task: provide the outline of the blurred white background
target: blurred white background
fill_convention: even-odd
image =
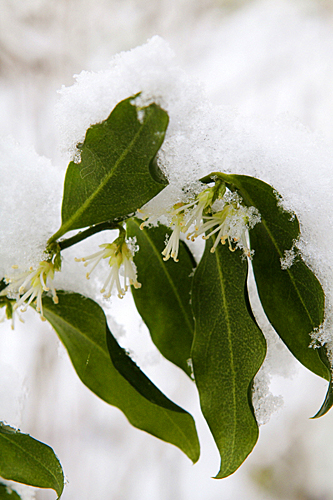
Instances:
[[[33,145],[39,154],[46,156],[62,168],[66,167],[58,149],[58,137],[53,114],[58,88],[73,83],[73,75],[83,70],[102,70],[114,54],[142,44],[154,34],[162,35],[171,45],[181,66],[190,74],[203,82],[212,101],[217,104],[228,104],[244,115],[263,115],[273,121],[277,115],[286,114],[299,119],[306,127],[321,134],[329,141],[333,141],[333,0],[327,0],[117,0],[0,0],[0,136],[11,135],[23,145]],[[167,394],[195,415],[202,444],[202,457],[195,467],[177,449],[131,427],[119,410],[106,405],[84,387],[76,375],[66,353],[51,328],[30,312],[25,325],[19,324],[13,333],[5,323],[0,328],[0,418],[52,446],[62,462],[68,482],[63,496],[63,500],[135,500],[219,500],[244,499],[333,500],[333,412],[317,421],[308,420],[319,408],[325,393],[326,383],[298,366],[293,379],[274,378],[272,385],[273,393],[283,394],[285,405],[262,429],[258,444],[246,463],[231,477],[224,480],[211,479],[218,471],[219,459],[205,424],[200,416],[196,394],[189,380],[155,351],[139,318],[128,313],[132,300],[127,296],[121,303],[114,298],[112,305],[116,319],[125,328],[128,342],[137,353],[140,364]],[[54,492],[28,489],[23,497],[44,500],[55,498]]]

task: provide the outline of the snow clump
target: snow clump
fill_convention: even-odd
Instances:
[[[51,164],[50,160],[37,154],[33,148],[22,147],[11,137],[0,138],[0,170],[1,174],[0,193],[0,218],[1,222],[0,239],[0,278],[12,272],[11,266],[15,265],[24,270],[31,266],[35,266],[42,260],[47,240],[60,226],[60,217],[63,182],[63,173]]]
[[[107,118],[117,102],[141,92],[139,105],[147,105],[154,101],[168,112],[170,120],[165,139],[158,155],[158,162],[169,182],[169,186],[150,203],[153,209],[161,214],[183,199],[184,187],[190,199],[198,193],[198,179],[215,171],[254,176],[272,185],[282,197],[282,204],[285,209],[297,214],[301,229],[301,238],[295,244],[306,262],[319,278],[326,295],[326,326],[320,330],[320,339],[324,342],[331,342],[333,317],[333,269],[330,263],[333,259],[333,178],[333,149],[320,137],[309,131],[296,120],[286,116],[271,118],[267,120],[255,116],[244,117],[228,106],[216,107],[209,101],[202,86],[191,78],[178,66],[174,55],[168,44],[161,37],[155,36],[144,45],[127,52],[120,53],[113,58],[108,69],[94,73],[85,71],[75,77],[77,81],[70,87],[60,89],[61,98],[57,107],[57,118],[62,135],[62,145],[72,159],[77,156],[76,145],[83,141],[87,128]],[[282,268],[292,265],[292,248],[282,261]]]

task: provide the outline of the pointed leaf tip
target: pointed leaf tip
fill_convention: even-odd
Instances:
[[[64,485],[64,477],[61,465],[53,450],[47,445],[3,423],[0,423],[0,476],[6,479],[41,488],[49,488],[55,490],[59,499],[63,491]]]
[[[252,382],[264,359],[266,351],[265,339],[248,312],[244,290],[247,273],[247,264],[242,260],[239,252],[231,253],[227,246],[218,245],[215,253],[209,252],[214,242],[213,236],[206,243],[205,252],[193,278],[192,301],[195,320],[195,333],[192,351],[192,356],[195,379],[199,392],[202,412],[209,426],[221,456],[221,466],[216,478],[224,478],[235,472],[252,450],[258,438],[259,433],[249,393]]]
[[[107,325],[104,311],[96,302],[77,293],[69,293],[58,291],[59,304],[55,305],[50,297],[45,297],[43,304],[45,318],[51,323],[67,350],[76,371],[81,380],[90,390],[107,403],[120,409],[132,425],[176,446],[181,450],[194,462],[198,461],[200,449],[194,421],[190,414],[173,403],[164,396],[140,370],[129,357],[125,355],[113,337],[109,339],[112,353],[111,357],[107,344]],[[117,358],[115,364],[112,359]]]
[[[333,390],[332,369],[328,357],[326,353],[326,348],[323,346],[318,349],[321,358],[323,362],[327,367],[330,373],[330,377],[324,402],[321,407],[315,415],[310,418],[315,419],[323,416],[330,410],[333,405]]]

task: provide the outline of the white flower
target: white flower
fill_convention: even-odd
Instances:
[[[213,201],[214,195],[214,189],[210,188],[207,188],[199,194],[194,202],[185,205],[179,209],[184,211],[185,222],[184,232],[187,232],[192,225],[195,224],[195,231],[199,230],[203,216],[203,213],[206,208],[210,207]]]
[[[173,230],[171,236],[167,238],[166,246],[162,252],[164,262],[167,261],[171,256],[175,262],[178,262],[179,240],[181,232],[187,232],[187,226],[184,219],[185,214],[184,210],[197,202],[194,202],[187,205],[185,205],[182,203],[178,203],[173,206],[172,210],[167,211],[167,213],[162,212],[156,215],[152,214],[148,215],[144,215],[144,221],[141,223],[140,228],[143,231],[144,227],[155,223],[161,216],[166,215],[169,219],[169,225]],[[142,214],[146,213],[140,209],[137,211]]]
[[[85,266],[92,265],[91,269],[86,275],[87,279],[89,279],[92,272],[102,259],[109,259],[109,263],[110,269],[101,291],[99,292],[104,293],[104,298],[109,298],[114,286],[116,287],[119,298],[123,298],[130,285],[140,289],[141,285],[137,280],[137,276],[136,267],[133,261],[133,253],[129,245],[125,242],[123,238],[117,238],[113,243],[100,245],[101,250],[89,256],[79,259],[74,259],[78,262],[83,261]],[[120,274],[123,276],[123,286],[121,285]]]
[[[20,312],[25,312],[30,304],[34,301],[36,302],[36,309],[40,314],[42,320],[45,320],[43,313],[42,300],[43,292],[51,291],[54,303],[58,304],[58,298],[53,283],[55,269],[53,262],[41,261],[36,269],[31,268],[27,271],[16,275],[5,277],[5,280],[8,285],[0,294],[1,297],[7,295],[11,298],[16,297],[16,302],[13,307],[13,314],[21,306]]]
[[[251,227],[260,220],[260,218],[257,212],[253,207],[249,208],[241,206],[236,206],[232,204],[226,204],[224,208],[220,211],[215,213],[211,216],[203,218],[205,222],[201,226],[198,231],[195,231],[192,235],[192,239],[193,239],[204,233],[215,227],[209,234],[203,236],[204,240],[217,233],[217,237],[211,250],[212,253],[214,253],[219,242],[224,244],[228,241],[230,251],[234,251],[238,248],[241,248],[247,257],[251,257],[253,252],[250,249],[247,242],[247,238],[248,228]]]
[[[182,228],[182,232],[186,232],[192,224],[196,224],[196,229],[200,224],[200,223],[204,209],[211,205],[214,195],[214,191],[212,188],[208,188],[198,194],[194,201],[184,204],[183,202],[179,202],[174,205],[171,210],[162,210],[158,213],[146,213],[144,209],[138,209],[138,212],[143,215],[143,221],[140,227],[142,229],[146,226],[155,224],[163,215],[171,219],[169,225],[172,226],[179,222]],[[178,215],[180,220],[174,220],[173,218]]]
[[[178,217],[176,217],[176,221],[175,221],[173,230],[171,235],[168,239],[166,246],[162,252],[164,262],[165,261],[167,261],[170,257],[171,256],[175,262],[179,261],[178,257],[180,233],[181,233],[182,229],[180,221]]]
[[[24,323],[24,321],[16,308],[15,312],[10,304],[9,300],[7,304],[5,303],[1,304],[2,307],[4,307],[5,311],[0,320],[0,323],[4,322],[6,319],[11,320],[11,329],[14,330],[15,322],[15,317],[17,316],[19,320],[23,323]]]
[[[253,255],[247,242],[248,230],[260,221],[260,215],[254,207],[247,208],[242,205],[240,196],[236,193],[226,192],[225,184],[211,186],[198,194],[194,201],[185,204],[181,202],[174,205],[172,209],[163,214],[169,219],[169,226],[172,230],[162,254],[165,261],[171,258],[178,263],[179,242],[181,233],[188,234],[185,236],[193,241],[202,233],[204,239],[208,239],[211,235],[218,234],[210,252],[215,252],[218,242],[225,244],[227,240],[231,252],[240,247],[248,258]],[[154,223],[161,218],[161,214],[149,214],[144,217],[144,221],[141,225],[141,230],[145,226]],[[218,211],[209,216],[205,214],[214,212],[214,209]],[[144,213],[141,209],[139,212]]]
[[[140,226],[141,229],[156,222],[162,215],[166,215],[169,219],[169,226],[173,229],[172,233],[166,242],[166,246],[162,252],[163,260],[166,261],[171,257],[176,262],[178,262],[179,242],[181,232],[185,234],[194,223],[195,227],[195,231],[199,230],[201,223],[204,210],[211,205],[214,195],[214,190],[211,188],[207,188],[198,195],[194,201],[186,204],[180,202],[174,205],[172,209],[165,214],[154,215],[154,214],[144,216],[144,221]],[[138,212],[144,213],[143,209]]]

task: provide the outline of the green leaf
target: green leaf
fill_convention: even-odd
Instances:
[[[55,305],[50,297],[43,298],[43,307],[45,318],[51,323],[67,350],[76,371],[82,382],[98,396],[108,403],[119,408],[126,416],[132,425],[180,448],[193,462],[197,461],[199,454],[199,445],[193,418],[186,411],[175,405],[170,401],[166,404],[167,399],[162,393],[156,398],[157,387],[151,390],[152,382],[150,387],[145,388],[146,392],[138,391],[134,382],[130,383],[117,369],[112,363],[107,344],[107,336],[108,332],[105,315],[101,307],[92,300],[75,293],[58,292],[59,304]],[[142,374],[140,382],[141,386],[144,378]],[[159,404],[164,397],[163,405]],[[136,372],[132,364],[131,370]],[[149,391],[152,396],[147,398]]]
[[[330,377],[327,391],[325,399],[321,407],[316,414],[312,417],[313,419],[318,418],[324,415],[330,410],[333,405],[333,385],[331,367],[330,361],[328,359],[324,350],[322,348],[319,352],[319,353],[323,362],[327,367],[329,371],[330,375]]]
[[[251,398],[252,382],[264,359],[266,351],[266,341],[249,312],[244,291],[246,285],[247,265],[240,252],[232,253],[227,246],[218,245],[215,253],[210,253],[214,240],[213,236],[207,241],[204,254],[196,271],[193,280],[192,301],[195,320],[195,333],[192,354],[195,379],[199,392],[202,411],[213,435],[221,456],[221,468],[216,478],[222,478],[230,475],[241,465],[253,448],[258,438],[258,426],[254,416]]]
[[[163,356],[181,368],[190,376],[191,371],[187,361],[191,356],[191,347],[193,339],[194,324],[190,302],[190,293],[192,281],[193,270],[196,264],[190,251],[184,242],[180,241],[179,262],[175,263],[172,259],[164,262],[161,253],[165,245],[166,234],[170,236],[171,230],[165,226],[161,225],[157,227],[140,229],[140,220],[130,218],[127,222],[127,235],[136,238],[140,250],[134,255],[134,261],[137,267],[138,275],[138,280],[143,286],[139,289],[132,288],[132,293],[138,310],[149,330],[153,341]]]
[[[255,252],[252,262],[259,295],[264,310],[269,320],[283,341],[298,360],[311,371],[328,380],[330,379],[330,372],[322,358],[326,356],[323,348],[315,349],[309,348],[312,340],[310,334],[322,323],[324,316],[324,293],[318,279],[298,255],[292,266],[287,269],[281,269],[281,261],[285,256],[285,251],[292,248],[300,233],[299,224],[296,216],[283,210],[279,203],[278,195],[271,186],[255,178],[237,175],[218,174],[232,190],[237,189],[246,205],[256,207],[261,215],[261,221],[250,232],[251,247]]]
[[[132,386],[139,393],[149,401],[164,408],[177,412],[184,413],[184,410],[175,404],[164,395],[141,370],[130,357],[124,348],[120,346],[110,331],[107,326],[106,330],[107,340],[107,344],[112,363],[118,371]]]
[[[5,479],[14,481],[41,488],[50,488],[55,490],[60,498],[64,487],[64,478],[61,466],[53,450],[47,445],[0,422],[0,476]]]
[[[54,241],[70,230],[82,228],[103,222],[120,220],[134,212],[162,190],[167,183],[157,166],[155,157],[162,144],[168,123],[168,114],[155,103],[139,110],[134,103],[134,96],[119,103],[106,120],[89,128],[84,141],[79,147],[81,154],[80,163],[71,162],[68,167],[65,179],[61,227],[49,242]]]
[[[7,287],[8,283],[6,283],[5,278],[2,278],[0,282],[0,292]]]
[[[13,490],[12,490],[9,488],[4,484],[0,483],[0,500],[21,500],[21,497]]]

